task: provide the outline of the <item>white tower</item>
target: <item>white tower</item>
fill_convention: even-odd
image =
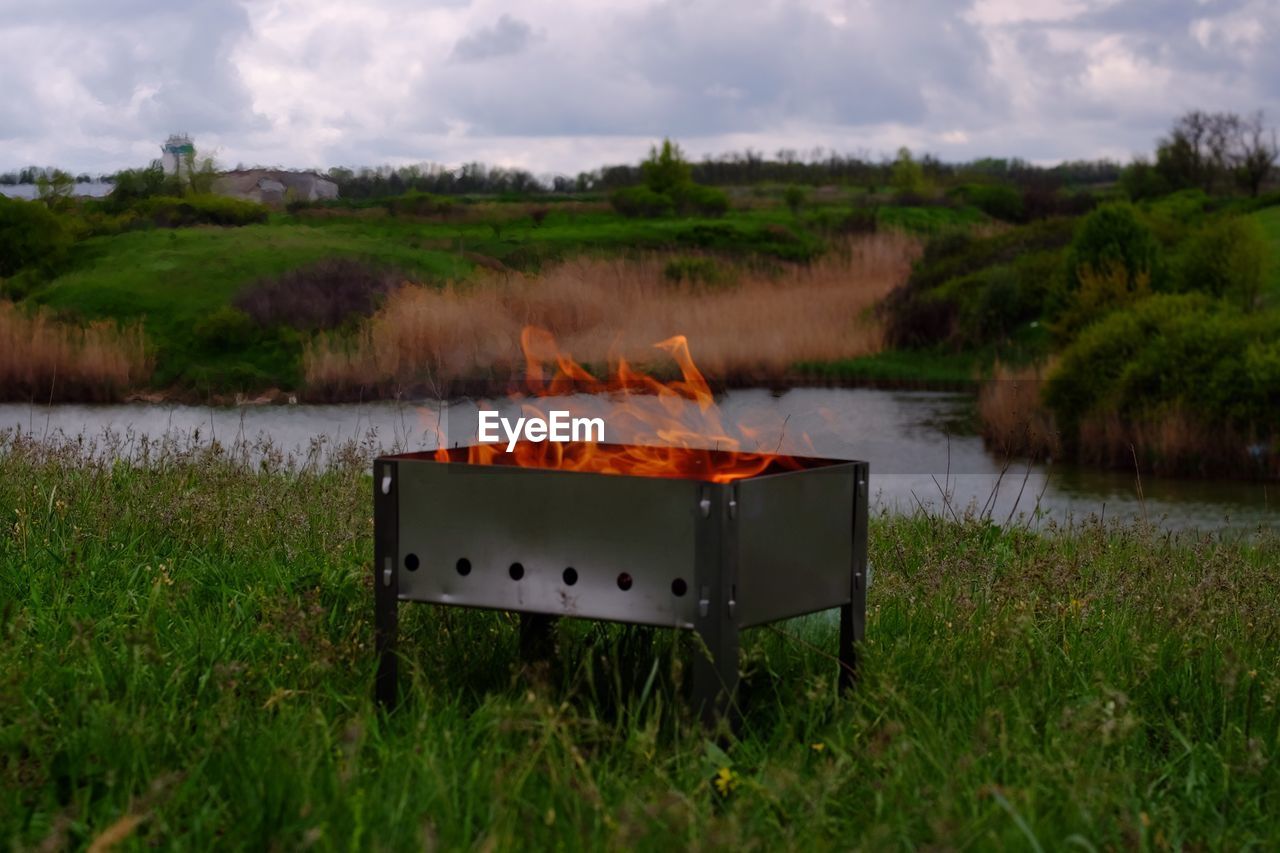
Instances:
[[[163,156],[162,160],[165,173],[181,177],[190,177],[190,165],[195,152],[194,144],[189,134],[171,134],[167,141],[162,146]]]

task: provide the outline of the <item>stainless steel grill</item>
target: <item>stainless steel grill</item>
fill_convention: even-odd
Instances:
[[[692,700],[709,718],[723,712],[737,687],[739,630],[833,607],[841,607],[839,650],[842,682],[851,683],[855,670],[855,647],[864,631],[868,464],[791,456],[792,466],[772,465],[759,475],[729,483],[438,461],[426,452],[380,457],[375,463],[375,599],[379,701],[390,706],[397,696],[397,607],[402,600],[520,612],[524,647],[536,646],[553,618],[563,616],[695,630],[709,653],[696,656],[692,670]]]

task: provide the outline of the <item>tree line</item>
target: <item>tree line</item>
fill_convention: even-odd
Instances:
[[[934,186],[996,182],[1039,193],[1118,182],[1132,199],[1148,198],[1194,187],[1215,195],[1238,190],[1256,196],[1271,178],[1278,156],[1276,130],[1267,126],[1262,111],[1249,114],[1192,110],[1177,118],[1166,135],[1157,140],[1154,157],[1138,156],[1127,166],[1109,159],[1066,161],[1053,166],[1040,166],[1019,158],[986,158],[950,164],[929,153],[913,158],[926,182]],[[336,183],[343,198],[365,199],[399,195],[411,191],[444,195],[513,195],[585,193],[606,193],[644,183],[643,164],[616,164],[568,175],[537,176],[527,170],[472,162],[453,169],[433,162],[408,166],[336,167],[320,173]],[[768,183],[801,186],[844,185],[874,188],[894,185],[894,172],[903,158],[875,157],[866,151],[844,154],[819,148],[805,153],[783,148],[770,155],[749,148],[689,163],[693,183],[706,186],[744,186]],[[161,173],[158,162],[143,170],[126,170],[111,176],[72,175],[54,168],[33,166],[0,175],[0,185],[113,181],[131,185],[153,183]],[[200,171],[212,173],[212,166],[205,163]]]

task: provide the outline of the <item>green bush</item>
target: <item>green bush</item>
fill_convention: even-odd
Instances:
[[[683,214],[693,214],[710,217],[723,216],[729,210],[729,200],[726,193],[717,189],[690,183],[677,188],[670,193],[679,212]]]
[[[42,274],[52,273],[62,264],[72,243],[71,237],[62,220],[40,203],[0,197],[0,278],[7,278],[26,268]]]
[[[1203,423],[1277,431],[1280,425],[1280,315],[1245,315],[1223,307],[1203,294],[1155,295],[1128,309],[1117,311],[1084,331],[1064,352],[1045,386],[1045,397],[1067,439],[1073,440],[1081,421],[1091,414],[1114,412],[1133,420],[1177,409],[1194,413]]]
[[[1180,259],[1178,281],[1180,291],[1199,291],[1226,298],[1246,312],[1255,307],[1264,282],[1268,245],[1259,225],[1251,219],[1240,217],[1225,217],[1209,224],[1194,235],[1185,248]]]
[[[153,197],[164,196],[174,197],[181,195],[182,189],[176,176],[166,174],[160,162],[156,160],[149,167],[141,169],[124,170],[113,176],[114,188],[103,202],[109,212],[120,213],[134,206],[140,201]]]
[[[154,197],[143,199],[133,206],[140,218],[148,220],[159,228],[174,228],[198,225],[239,226],[266,223],[268,216],[268,208],[253,202],[216,195],[192,195],[184,197]]]
[[[692,183],[692,168],[685,160],[679,146],[668,139],[664,139],[661,146],[651,146],[650,155],[641,165],[641,170],[646,186],[655,193],[664,194],[672,194],[679,189]]]
[[[422,216],[448,215],[456,209],[456,202],[452,199],[445,197],[414,190],[410,190],[402,195],[387,199],[385,203],[386,208],[391,215],[403,216],[407,215]]]
[[[663,272],[666,279],[674,283],[686,283],[696,286],[714,287],[728,283],[732,278],[721,267],[714,258],[693,256],[694,257],[678,257],[670,259],[665,266]]]
[[[1060,257],[1059,252],[1029,252],[1009,264],[992,267],[959,282],[967,287],[967,292],[956,293],[955,301],[959,308],[959,320],[953,342],[966,346],[979,347],[1007,340],[1028,323],[1043,317],[1047,300],[1059,273]]]
[[[672,198],[668,195],[654,191],[646,186],[635,186],[618,189],[610,195],[610,201],[615,210],[621,215],[632,218],[642,217],[653,218],[673,215],[674,205]]]
[[[827,234],[865,234],[874,233],[877,229],[877,208],[873,206],[846,209],[827,207],[809,211],[804,215],[803,220],[808,227]]]
[[[794,215],[798,215],[801,209],[807,201],[808,193],[803,187],[793,185],[786,188],[783,198],[786,205]]]
[[[1081,286],[1083,270],[1091,270],[1098,274],[1117,266],[1123,269],[1132,287],[1144,274],[1157,290],[1163,282],[1160,246],[1149,228],[1141,222],[1135,208],[1127,203],[1112,203],[1101,206],[1083,218],[1077,228],[1066,259],[1066,286],[1069,291],[1077,290]]]
[[[989,237],[976,237],[966,231],[944,231],[930,240],[905,285],[892,292],[884,304],[887,338],[892,346],[918,348],[947,343],[955,345],[979,344],[999,339],[1012,331],[1016,325],[1046,314],[1062,298],[1059,294],[1063,253],[1072,236],[1072,222],[1064,219],[1043,220]],[[1016,301],[1006,306],[999,301],[1016,290]]]
[[[996,184],[970,184],[958,188],[953,194],[965,203],[977,208],[991,217],[1012,223],[1024,222],[1026,218],[1022,194],[1014,187]]]
[[[249,345],[256,333],[256,327],[252,319],[244,312],[238,309],[226,306],[212,313],[197,323],[192,330],[195,340],[205,348],[217,352],[227,353],[240,351]]]
[[[1168,194],[1171,190],[1171,186],[1165,177],[1149,161],[1138,159],[1121,172],[1119,183],[1120,189],[1131,201],[1141,201],[1160,197]]]

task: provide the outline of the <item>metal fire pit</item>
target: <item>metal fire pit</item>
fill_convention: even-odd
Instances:
[[[381,457],[374,462],[377,701],[389,706],[397,700],[397,607],[402,600],[520,612],[523,650],[530,651],[558,616],[695,630],[710,654],[697,654],[692,671],[692,700],[706,717],[715,717],[731,702],[738,680],[739,633],[742,629],[834,607],[841,607],[838,656],[842,684],[853,683],[856,643],[863,638],[865,619],[868,463],[792,457],[801,469],[774,464],[757,476],[727,483],[435,461],[429,452]],[[466,447],[453,452],[465,460]]]

